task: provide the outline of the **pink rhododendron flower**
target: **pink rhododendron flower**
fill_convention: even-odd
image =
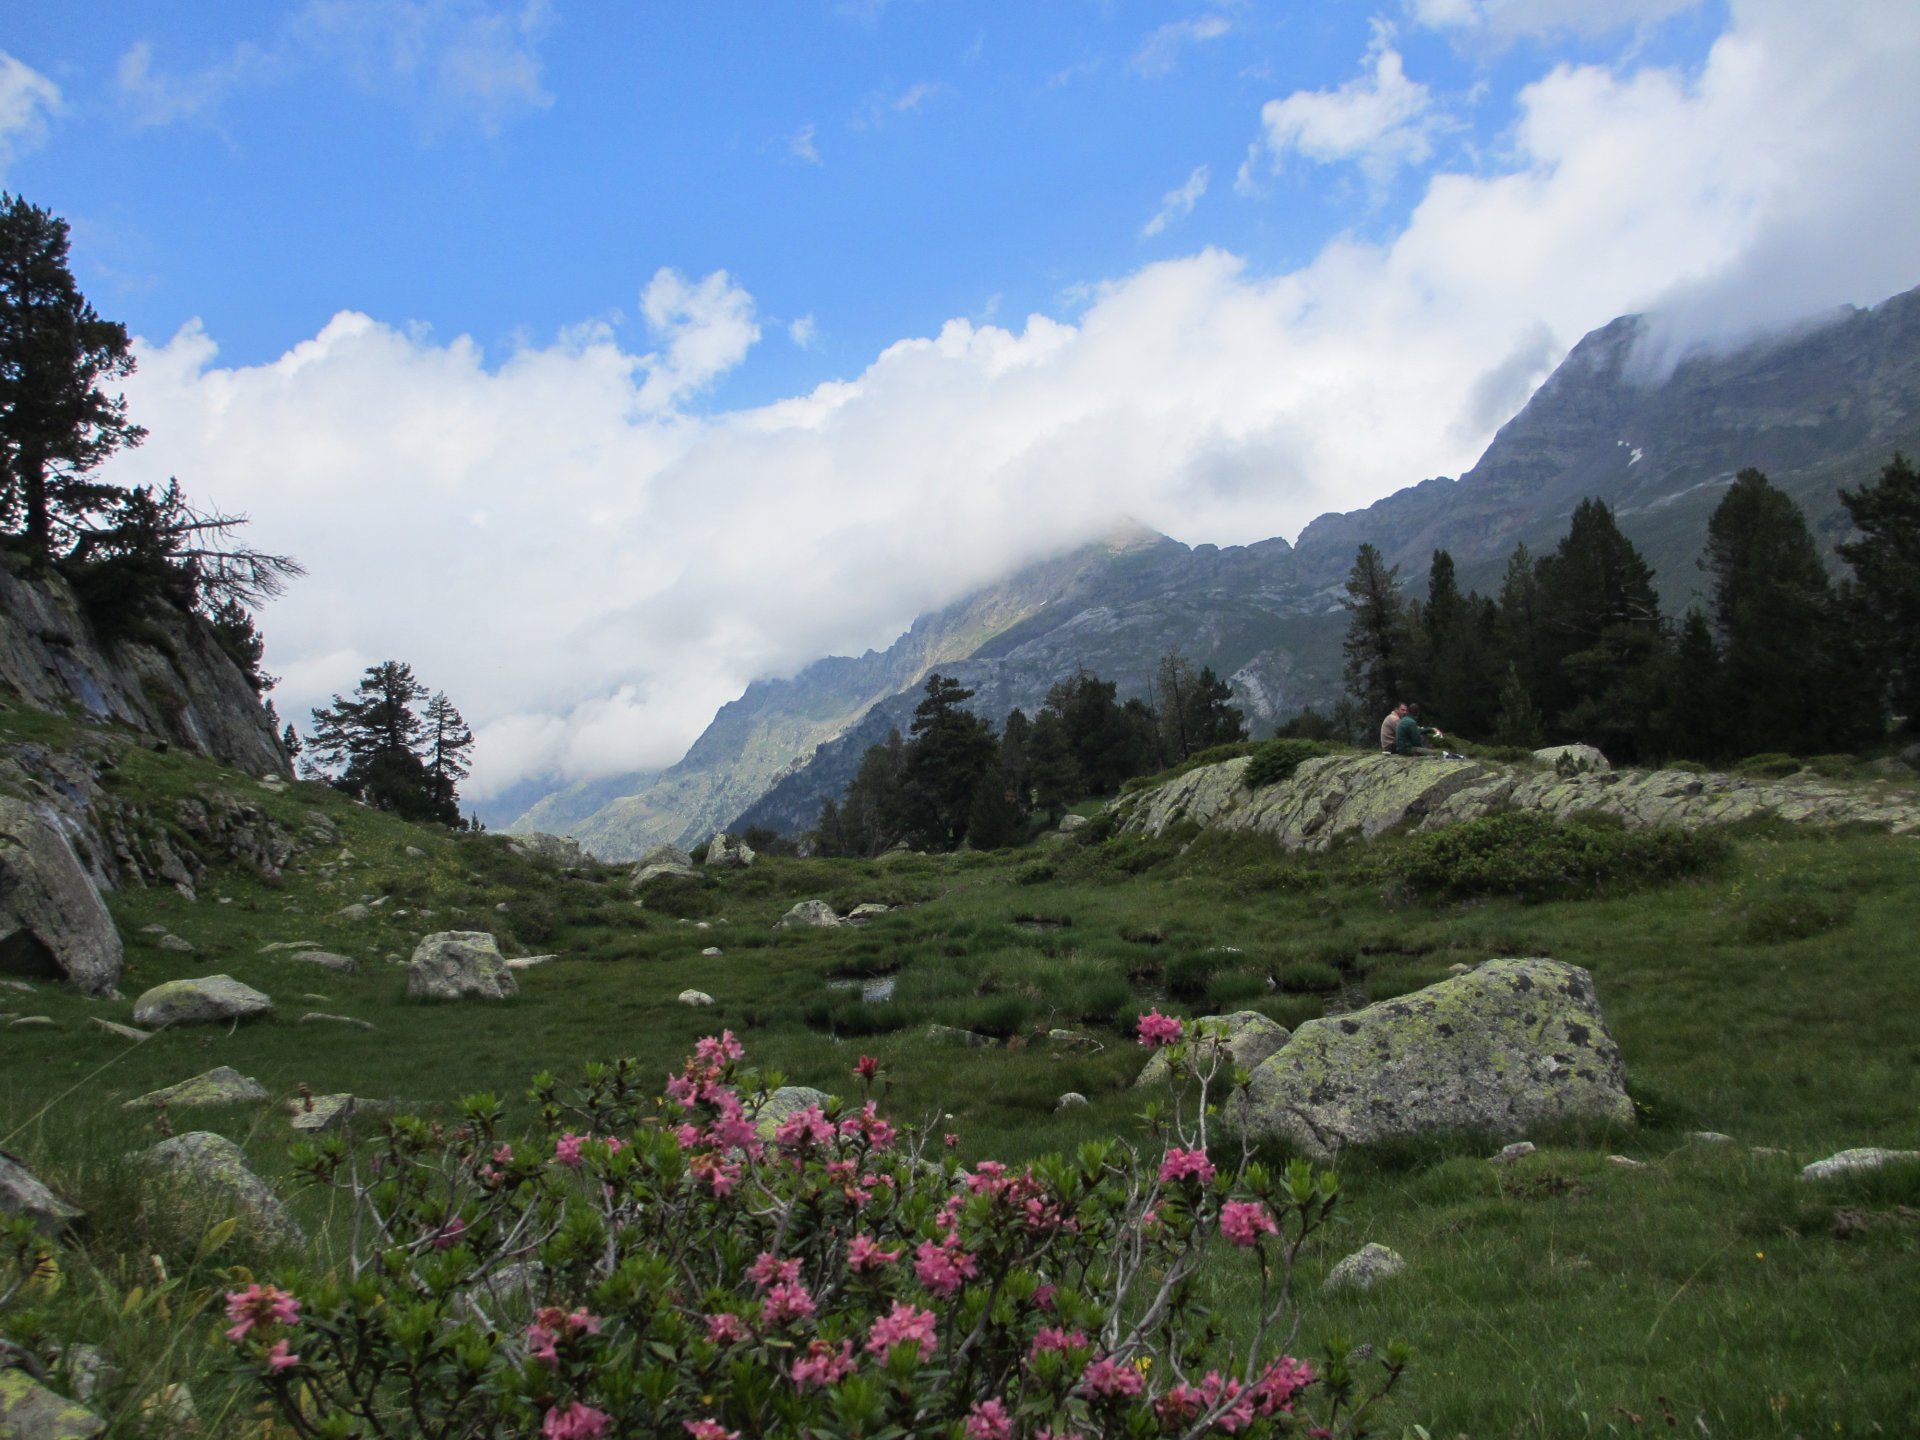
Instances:
[[[870,1082],[877,1077],[879,1066],[878,1058],[864,1054],[859,1057],[853,1072],[858,1079]]]
[[[1278,1234],[1278,1228],[1266,1206],[1258,1202],[1228,1201],[1222,1208],[1219,1220],[1220,1234],[1231,1243],[1242,1248],[1249,1248],[1256,1244],[1261,1234]]]
[[[925,1351],[935,1345],[935,1317],[931,1311],[918,1309],[904,1302],[895,1302],[889,1314],[876,1319],[870,1329],[866,1349],[871,1353],[884,1356],[894,1345],[917,1342]]]
[[[452,1247],[460,1238],[467,1228],[465,1222],[461,1217],[455,1216],[434,1233],[431,1243],[435,1250],[443,1251]]]
[[[943,1136],[943,1143],[945,1147],[950,1149],[957,1148],[960,1142],[960,1135],[953,1133],[945,1133]]]
[[[610,1423],[610,1417],[604,1412],[573,1400],[563,1409],[555,1407],[548,1410],[541,1432],[543,1440],[593,1440],[606,1434]]]
[[[1051,1312],[1055,1309],[1055,1297],[1058,1287],[1049,1282],[1041,1284],[1036,1288],[1033,1298],[1033,1305],[1042,1311]]]
[[[290,1346],[287,1340],[283,1339],[276,1342],[270,1349],[266,1358],[266,1364],[270,1373],[278,1373],[297,1365],[301,1359],[298,1355],[290,1353]]]
[[[1182,1149],[1176,1147],[1168,1149],[1158,1176],[1162,1183],[1170,1183],[1191,1177],[1203,1183],[1211,1183],[1217,1172],[1202,1148]]]
[[[534,1322],[526,1328],[525,1339],[530,1356],[550,1368],[558,1368],[557,1343],[569,1334],[599,1334],[601,1326],[599,1318],[589,1314],[582,1306],[569,1314],[556,1307],[549,1306],[538,1309]]]
[[[693,1440],[740,1440],[740,1432],[727,1430],[715,1421],[705,1420],[683,1422],[683,1426],[689,1433]]]
[[[791,1369],[791,1378],[797,1388],[804,1389],[811,1385],[823,1387],[834,1384],[858,1367],[851,1341],[842,1341],[839,1351],[835,1351],[825,1341],[816,1339],[809,1344],[807,1352],[794,1360]]]
[[[770,1324],[781,1325],[812,1316],[815,1312],[815,1303],[806,1287],[798,1283],[775,1284],[768,1292],[764,1305],[764,1318]]]
[[[1249,1390],[1257,1414],[1264,1417],[1291,1410],[1294,1397],[1315,1379],[1311,1366],[1306,1362],[1283,1355],[1266,1369]]]
[[[709,1342],[718,1345],[729,1345],[745,1340],[749,1334],[747,1325],[740,1315],[726,1312],[707,1315],[707,1338]]]
[[[292,1325],[299,1321],[299,1303],[296,1297],[271,1285],[252,1284],[242,1290],[228,1293],[226,1297],[226,1315],[237,1323],[225,1333],[229,1339],[237,1342],[256,1326],[275,1324]]]
[[[762,1252],[746,1272],[749,1279],[763,1289],[776,1284],[790,1284],[798,1280],[801,1262],[797,1259],[779,1260],[769,1252]]]
[[[800,1151],[813,1147],[830,1145],[834,1137],[834,1131],[818,1105],[809,1105],[789,1116],[779,1124],[774,1133],[776,1146],[786,1151]]]
[[[893,1125],[877,1113],[877,1102],[870,1100],[865,1102],[861,1110],[841,1120],[837,1130],[842,1137],[850,1138],[856,1135],[863,1137],[871,1148],[882,1151],[891,1145],[896,1135]]]
[[[1036,1331],[1030,1346],[1030,1357],[1049,1351],[1064,1351],[1074,1348],[1086,1348],[1089,1343],[1088,1337],[1080,1330],[1067,1330],[1061,1327],[1043,1327]]]
[[[903,1252],[899,1248],[891,1251],[884,1250],[868,1235],[862,1234],[856,1236],[849,1246],[847,1257],[848,1268],[857,1273],[863,1273],[898,1260]]]
[[[720,1067],[744,1057],[744,1048],[730,1030],[726,1030],[718,1037],[704,1037],[696,1042],[695,1051],[696,1058],[705,1066]]]
[[[1182,1022],[1177,1018],[1160,1014],[1156,1008],[1148,1014],[1140,1017],[1138,1021],[1138,1039],[1140,1044],[1148,1048],[1158,1048],[1177,1042],[1181,1037],[1183,1029]]]
[[[1012,1430],[1011,1421],[1001,1401],[997,1399],[987,1399],[972,1406],[964,1426],[968,1440],[1010,1440]]]
[[[1177,1383],[1156,1398],[1153,1405],[1154,1412],[1164,1428],[1170,1429],[1185,1425],[1201,1413],[1207,1402],[1198,1387],[1184,1383]]]
[[[964,1250],[955,1234],[950,1231],[944,1243],[925,1241],[917,1248],[914,1268],[917,1278],[932,1291],[943,1298],[951,1297],[962,1285],[965,1280],[976,1276],[978,1267],[975,1258]]]
[[[1138,1370],[1130,1365],[1115,1361],[1110,1357],[1102,1357],[1089,1364],[1082,1376],[1082,1386],[1088,1395],[1103,1398],[1128,1398],[1140,1395],[1144,1387],[1144,1379]]]
[[[555,1161],[568,1168],[577,1169],[582,1165],[582,1146],[587,1137],[566,1131],[555,1143]]]

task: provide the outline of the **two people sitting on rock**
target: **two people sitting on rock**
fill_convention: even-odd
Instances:
[[[1447,751],[1431,747],[1428,741],[1444,739],[1444,732],[1437,728],[1424,727],[1419,723],[1420,707],[1417,701],[1402,701],[1383,722],[1381,733],[1383,752],[1401,756],[1440,756],[1446,758],[1460,758]],[[1388,744],[1390,726],[1392,744]]]

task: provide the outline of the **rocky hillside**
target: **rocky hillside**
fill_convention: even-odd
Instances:
[[[1254,789],[1244,785],[1247,757],[1196,769],[1119,802],[1121,831],[1157,837],[1188,821],[1205,829],[1266,835],[1288,850],[1320,851],[1346,839],[1372,839],[1389,830],[1428,831],[1511,810],[1528,810],[1559,818],[1588,813],[1612,814],[1632,829],[1660,824],[1689,828],[1770,817],[1818,827],[1870,822],[1902,834],[1920,831],[1920,793],[1913,772],[1892,762],[1902,775],[1863,783],[1824,780],[1810,773],[1774,780],[1676,770],[1562,772],[1550,764],[1519,765],[1356,753],[1309,759],[1288,779]]]
[[[910,716],[919,682],[936,666],[977,690],[975,709],[997,721],[1015,704],[1032,708],[1050,685],[1083,665],[1141,695],[1157,657],[1173,648],[1231,678],[1236,698],[1256,726],[1311,703],[1326,709],[1340,693],[1341,587],[1360,542],[1372,542],[1416,584],[1437,546],[1452,551],[1464,585],[1491,588],[1515,543],[1550,550],[1579,499],[1601,496],[1655,568],[1664,605],[1677,612],[1693,597],[1707,518],[1737,470],[1756,465],[1797,499],[1829,542],[1846,533],[1836,488],[1872,479],[1896,448],[1920,452],[1920,290],[1871,308],[1833,315],[1729,353],[1695,354],[1659,374],[1644,350],[1648,321],[1626,316],[1586,336],[1462,478],[1432,478],[1353,513],[1321,516],[1291,546],[1279,539],[1223,550],[1142,534],[1027,571],[918,623],[885,653],[820,661],[789,681],[760,682],[722,711],[680,764],[651,781],[602,781],[544,800],[512,824],[513,830],[570,830],[604,858],[632,857],[658,840],[692,844],[720,825],[762,824],[788,833],[806,828],[857,769],[860,753]]]
[[[31,707],[48,710],[75,709],[95,719],[118,722],[148,736],[255,775],[292,774],[261,701],[200,618],[157,601],[117,638],[102,639],[68,582],[52,572],[29,573],[15,557],[0,555],[0,691]]]

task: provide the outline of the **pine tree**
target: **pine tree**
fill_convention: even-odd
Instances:
[[[965,840],[975,791],[985,780],[997,757],[997,741],[988,723],[961,707],[975,693],[951,678],[935,673],[928,678],[923,699],[916,705],[904,776],[908,829],[929,848],[952,849]]]
[[[128,420],[125,398],[101,388],[130,375],[136,367],[124,325],[102,320],[78,290],[68,266],[69,228],[65,221],[19,197],[0,192],[0,525],[23,534],[30,553],[49,559],[64,550],[87,518],[120,491],[87,478],[114,451],[138,445],[146,432]]]
[[[426,747],[424,759],[436,810],[442,822],[452,825],[459,823],[457,784],[471,772],[468,757],[475,738],[444,692],[435,692],[425,710],[423,731]]]
[[[458,823],[456,780],[465,776],[465,751],[473,742],[457,712],[441,695],[428,702],[429,714],[437,703],[439,715],[431,727],[414,708],[427,700],[427,692],[406,663],[390,661],[368,668],[350,699],[335,695],[331,706],[314,710],[306,767],[322,770],[338,789],[409,819]]]
[[[1842,626],[1832,588],[1805,518],[1797,505],[1758,469],[1742,470],[1710,518],[1702,566],[1712,577],[1712,619],[1718,642],[1733,744],[1744,753],[1779,751],[1807,756],[1846,748],[1872,733],[1879,719],[1855,653]]]
[[[1910,731],[1920,730],[1920,474],[1903,455],[1896,453],[1875,484],[1840,491],[1839,498],[1862,537],[1836,547],[1840,556],[1852,567],[1853,575],[1844,592],[1845,612],[1883,674],[1885,698]]]
[[[1057,827],[1073,799],[1084,791],[1064,722],[1057,709],[1048,706],[1039,711],[1033,721],[1027,750],[1034,809],[1046,813],[1048,825]]]
[[[1346,597],[1340,603],[1351,615],[1343,645],[1346,691],[1366,714],[1384,715],[1406,696],[1403,692],[1410,680],[1413,644],[1407,608],[1397,588],[1398,567],[1388,567],[1373,545],[1362,543],[1346,584]]]

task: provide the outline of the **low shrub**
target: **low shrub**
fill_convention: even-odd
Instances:
[[[1153,1012],[1140,1021],[1142,1043],[1170,1046],[1170,1072],[1184,1097],[1169,1124],[1150,1106],[1151,1150],[1100,1139],[1018,1169],[985,1160],[965,1171],[932,1133],[894,1127],[874,1102],[804,1106],[762,1135],[751,1118],[758,1088],[731,1033],[704,1040],[660,1098],[632,1061],[588,1067],[583,1085],[565,1095],[550,1074],[535,1077],[541,1131],[509,1139],[494,1096],[464,1099],[455,1126],[397,1118],[377,1137],[336,1136],[296,1152],[296,1165],[360,1216],[351,1249],[323,1271],[292,1269],[227,1293],[228,1334],[257,1390],[300,1436],[538,1434],[552,1440],[643,1434],[729,1440],[748,1435],[1100,1435],[1363,1434],[1407,1364],[1404,1346],[1383,1347],[1364,1386],[1345,1340],[1314,1366],[1283,1353],[1300,1320],[1292,1283],[1299,1254],[1336,1211],[1338,1180],[1310,1165],[1215,1164],[1205,1127],[1220,1064],[1183,1042],[1182,1022]],[[1197,1279],[1217,1239],[1244,1256],[1258,1300],[1240,1334],[1228,1335]],[[880,1069],[863,1056],[853,1073],[872,1096]]]
[[[1352,753],[1352,747],[1337,742],[1296,739],[1276,739],[1266,743],[1254,752],[1252,759],[1241,775],[1241,782],[1246,788],[1255,789],[1290,779],[1301,764],[1308,760],[1327,755]]]
[[[1796,758],[1782,753],[1768,752],[1747,757],[1737,762],[1733,767],[1733,772],[1740,775],[1763,778],[1781,778],[1797,773],[1804,767],[1803,762]]]
[[[1407,840],[1385,862],[1387,873],[1419,894],[1444,896],[1511,895],[1531,899],[1592,894],[1608,889],[1661,883],[1700,874],[1728,854],[1729,842],[1719,832],[1662,827],[1628,830],[1587,823],[1564,822],[1533,812],[1515,812],[1477,819]]]
[[[1796,891],[1762,898],[1747,907],[1740,918],[1738,933],[1741,940],[1755,944],[1770,944],[1794,941],[1836,929],[1850,921],[1854,912],[1854,904],[1845,897],[1813,891]]]

